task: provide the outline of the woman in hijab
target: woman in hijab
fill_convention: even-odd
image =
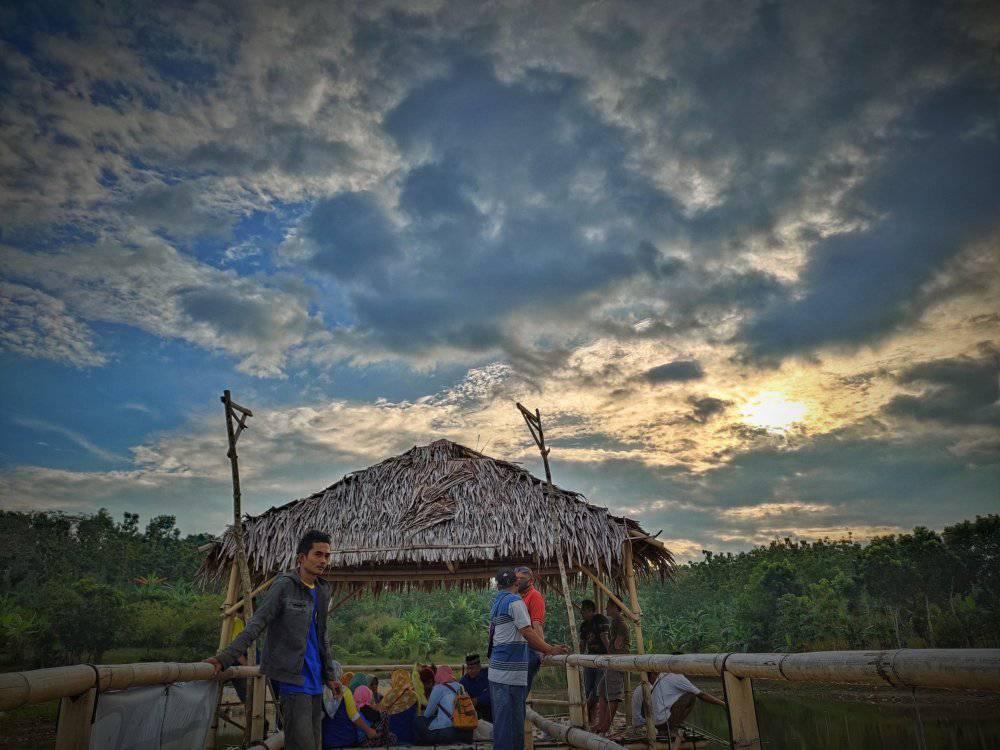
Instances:
[[[371,678],[368,674],[361,672],[352,675],[352,677],[348,684],[349,689],[353,691],[360,686],[370,686]]]
[[[390,686],[383,698],[376,703],[375,707],[385,718],[391,732],[396,735],[399,744],[409,744],[415,740],[414,727],[414,722],[417,716],[417,699],[409,673],[405,670],[399,669],[392,672]]]
[[[416,729],[418,744],[433,745],[472,741],[473,731],[456,729],[453,725],[453,716],[456,699],[462,688],[456,680],[451,668],[444,665],[438,667],[434,675],[435,684],[428,697],[428,704],[422,715],[417,718]]]

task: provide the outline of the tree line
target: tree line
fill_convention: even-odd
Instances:
[[[865,543],[852,540],[777,541],[735,554],[703,552],[702,559],[679,566],[670,581],[645,581],[638,590],[649,651],[784,651],[913,647],[1000,647],[1000,515],[986,515],[935,531],[919,527],[910,533],[879,537]],[[0,649],[6,670],[100,660],[200,660],[217,646],[221,593],[195,582],[201,556],[198,547],[213,539],[209,534],[181,535],[172,516],[156,516],[141,530],[137,514],[126,513],[118,522],[104,510],[92,515],[0,511]],[[485,648],[490,590],[437,589],[364,595],[340,607],[328,625],[334,655],[345,661],[453,658]],[[549,599],[546,634],[552,642],[571,642],[560,590],[544,583],[540,586]],[[591,588],[574,588],[574,599],[594,598]]]

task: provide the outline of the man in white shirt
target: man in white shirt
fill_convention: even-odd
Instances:
[[[648,677],[652,687],[652,711],[653,721],[657,729],[671,737],[672,748],[678,748],[682,740],[679,732],[680,724],[684,722],[692,709],[696,698],[706,702],[725,707],[725,702],[708,693],[702,691],[683,675],[670,673],[660,674],[649,672]],[[635,689],[632,696],[633,722],[637,726],[644,722],[642,684]]]

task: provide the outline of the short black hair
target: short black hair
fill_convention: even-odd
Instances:
[[[304,536],[299,540],[296,551],[296,555],[300,554],[304,554],[308,555],[311,550],[314,543],[322,543],[331,544],[331,538],[329,534],[315,529],[306,532]]]
[[[465,657],[465,663],[468,665],[481,664],[480,654],[470,654]]]
[[[581,610],[586,609],[590,609],[596,612],[597,608],[596,603],[592,600],[586,599],[581,602]]]
[[[496,577],[497,585],[499,589],[508,589],[516,583],[516,577],[513,568],[508,567],[504,567],[497,572]]]
[[[607,603],[606,608],[609,607],[615,607],[619,612],[623,611],[621,606],[616,602],[613,600],[609,600]]]

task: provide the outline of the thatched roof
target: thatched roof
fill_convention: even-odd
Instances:
[[[618,580],[622,577],[623,541],[632,537],[634,565],[637,575],[669,575],[673,568],[672,554],[630,519],[612,516],[607,510],[588,503],[582,495],[547,484],[518,465],[492,458],[447,440],[438,440],[348,475],[321,492],[245,519],[244,530],[252,576],[259,580],[294,565],[296,541],[310,528],[331,533],[334,552],[327,578],[348,585],[404,586],[435,583],[460,584],[487,578],[504,564],[529,564],[543,577],[557,572],[556,551],[561,551],[571,570],[580,564]],[[202,572],[210,577],[219,576],[236,553],[231,528],[209,553]]]

